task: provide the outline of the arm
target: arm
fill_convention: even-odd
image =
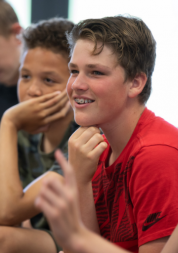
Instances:
[[[162,253],[177,253],[178,251],[178,227],[177,225],[174,231],[170,237],[168,241],[165,246],[161,252]]]
[[[49,94],[39,98],[32,99],[9,109],[4,115],[1,122],[0,137],[0,192],[4,194],[0,194],[0,225],[14,225],[24,220],[33,216],[40,211],[34,207],[34,200],[38,192],[41,185],[41,179],[37,180],[29,190],[24,193],[21,184],[19,176],[18,168],[17,153],[17,134],[18,130],[22,128],[31,132],[35,132],[39,129],[44,128],[56,117],[55,112],[57,107],[59,107],[58,103],[59,99],[59,94],[53,93],[54,94]]]
[[[79,202],[82,220],[86,227],[97,233],[100,233],[99,227],[97,219],[94,200],[93,196],[92,183],[92,178],[97,168],[98,161],[100,156],[107,146],[106,141],[105,143],[103,137],[100,133],[99,129],[95,127],[81,127],[73,134],[69,140],[69,162],[72,166],[74,170],[76,178],[77,186],[79,194]]]

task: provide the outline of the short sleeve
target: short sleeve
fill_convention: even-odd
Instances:
[[[178,223],[178,150],[169,146],[156,145],[142,148],[136,156],[134,160],[132,173],[129,186],[130,190],[130,195],[133,206],[133,213],[138,229],[138,242],[139,246],[148,242],[154,240],[170,235]]]

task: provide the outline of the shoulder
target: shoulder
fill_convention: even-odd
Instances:
[[[178,163],[178,149],[175,147],[170,145],[162,144],[152,144],[154,145],[146,146],[142,147],[138,152],[134,159],[134,163],[133,164],[136,171],[136,169],[140,171],[143,170],[141,169],[145,170],[149,168],[149,171],[153,171],[155,172],[161,170],[161,172],[169,170],[170,172],[171,168],[178,170],[177,169]]]
[[[178,177],[178,150],[172,147],[164,145],[155,145],[151,146],[142,148],[134,159],[132,169],[130,185],[133,191],[137,188],[148,188],[153,190],[160,191],[161,189],[168,190],[172,188],[178,189],[177,187]]]
[[[146,147],[156,145],[163,145],[171,147],[178,149],[178,129],[174,126],[163,119],[155,116],[149,123],[141,126],[137,135],[140,145],[140,147]]]

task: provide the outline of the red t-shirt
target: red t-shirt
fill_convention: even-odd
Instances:
[[[110,152],[110,146],[104,151],[100,158],[97,170],[93,178],[93,190],[97,216],[102,236],[122,247],[133,252],[138,252],[139,246],[148,242],[154,240],[170,235],[174,229],[178,222],[178,129],[165,121],[161,118],[157,117],[150,111],[146,108],[143,113],[128,143],[116,161],[110,167],[105,167],[105,164],[108,159]]]

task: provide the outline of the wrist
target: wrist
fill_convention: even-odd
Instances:
[[[81,181],[77,181],[77,186],[79,194],[80,192],[85,193],[91,190],[92,190],[92,181],[83,181],[85,182]]]
[[[15,129],[17,132],[18,130],[18,129],[16,125],[13,121],[14,120],[12,120],[4,114],[3,118],[2,116],[1,124],[1,128],[4,127],[7,129],[7,128],[10,129],[8,128]]]
[[[87,253],[87,245],[90,235],[91,232],[82,224],[82,226],[81,226],[79,231],[75,234],[74,234],[70,240],[69,244],[68,244],[69,246],[69,250],[76,253],[85,253],[85,252]]]
[[[5,112],[2,118],[1,123],[2,124],[7,126],[8,127],[15,128],[17,132],[19,130],[20,130],[18,125],[11,115],[10,116],[8,111],[6,112]]]

